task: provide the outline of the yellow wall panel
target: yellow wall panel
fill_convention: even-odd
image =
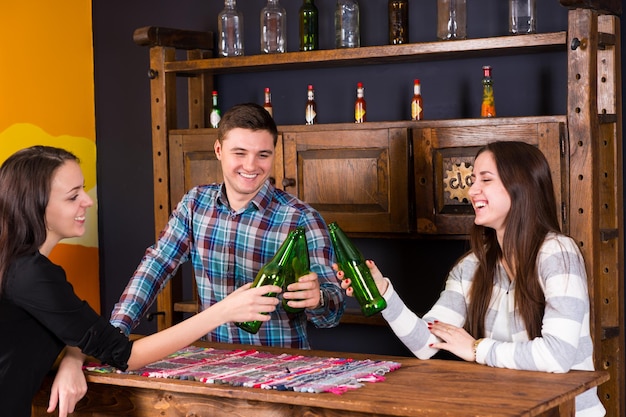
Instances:
[[[96,311],[100,311],[98,260],[97,215],[97,202],[93,53],[91,9],[91,2],[82,0],[51,1],[47,0],[3,0],[0,9],[0,161],[19,149],[37,144],[42,144],[65,148],[79,156],[85,177],[87,190],[96,203],[88,214],[87,232],[83,237],[64,241],[51,253],[51,259],[64,267],[79,296],[87,300]]]

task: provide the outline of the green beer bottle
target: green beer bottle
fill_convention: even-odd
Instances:
[[[314,0],[303,0],[303,3],[299,10],[299,47],[300,51],[310,51],[319,49],[319,35],[318,10],[314,3]]]
[[[331,240],[339,269],[344,272],[345,277],[350,279],[353,290],[353,294],[360,306],[362,311],[365,316],[371,316],[381,311],[387,307],[386,302],[380,294],[362,255],[340,228],[336,222],[328,224]]]
[[[287,237],[271,260],[262,267],[253,281],[252,288],[259,287],[265,285],[274,285],[283,287],[285,280],[285,270],[288,269],[288,263],[291,258],[296,242],[297,234],[297,229],[290,231]],[[253,334],[257,333],[262,323],[261,321],[253,321],[251,322],[246,322],[234,323],[240,328],[248,332]],[[277,293],[269,293],[265,296],[276,297]]]
[[[291,258],[289,262],[289,266],[285,268],[285,281],[284,286],[285,290],[291,283],[297,282],[300,277],[309,273],[310,271],[310,265],[308,247],[304,227],[298,227],[296,230],[297,235],[296,242]],[[296,308],[290,307],[287,303],[288,299],[282,298],[282,305],[285,311],[289,313],[299,313],[305,310],[303,308]]]

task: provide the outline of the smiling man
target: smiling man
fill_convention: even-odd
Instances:
[[[184,262],[191,261],[193,268],[202,309],[206,309],[246,283],[253,281],[260,268],[271,259],[292,228],[305,227],[311,266],[311,272],[289,286],[282,295],[294,309],[305,308],[302,313],[292,314],[279,307],[263,325],[257,334],[250,334],[229,323],[219,327],[207,335],[207,341],[302,348],[310,348],[306,331],[307,320],[319,328],[333,327],[338,324],[345,308],[343,293],[334,276],[331,244],[324,220],[312,207],[287,193],[274,187],[269,181],[278,133],[274,120],[264,108],[255,104],[239,104],[225,113],[220,123],[214,149],[221,166],[224,179],[223,183],[196,186],[181,199],[156,243],[148,249],[112,313],[111,322],[128,335],[155,300],[158,293]]]

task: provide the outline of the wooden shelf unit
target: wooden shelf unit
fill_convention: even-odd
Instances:
[[[611,380],[599,387],[599,394],[611,417],[625,415],[624,276],[623,163],[620,47],[620,26],[621,2],[614,0],[561,0],[562,5],[568,8],[568,32],[474,39],[449,42],[431,42],[389,46],[374,46],[355,49],[331,50],[223,58],[212,58],[213,34],[151,27],[138,29],[135,33],[135,43],[150,47],[150,69],[153,151],[154,160],[155,236],[164,227],[171,211],[169,148],[170,134],[177,129],[176,112],[176,76],[188,77],[188,127],[204,130],[208,125],[213,76],[218,74],[275,70],[286,71],[308,68],[371,65],[390,65],[403,62],[437,61],[471,57],[514,55],[552,51],[567,53],[567,74],[568,84],[567,115],[554,117],[563,118],[562,163],[563,217],[565,228],[578,243],[586,259],[592,310],[592,331],[595,343],[595,368],[610,371]],[[158,296],[158,309],[166,314],[158,317],[159,330],[173,323],[174,302],[180,299],[180,288],[170,285]],[[444,127],[461,122],[443,120],[435,122]],[[176,49],[188,51],[184,59],[177,59]],[[371,123],[367,127],[376,128],[382,125]],[[479,120],[471,123],[486,124]]]

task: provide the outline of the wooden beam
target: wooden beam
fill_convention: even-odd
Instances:
[[[133,34],[133,39],[136,44],[142,46],[159,46],[190,50],[195,49],[212,50],[214,46],[212,32],[205,32],[175,29],[152,26],[147,26],[135,30]]]
[[[565,7],[572,8],[577,8],[592,9],[601,12],[609,14],[622,15],[622,0],[560,0],[561,5]]]

